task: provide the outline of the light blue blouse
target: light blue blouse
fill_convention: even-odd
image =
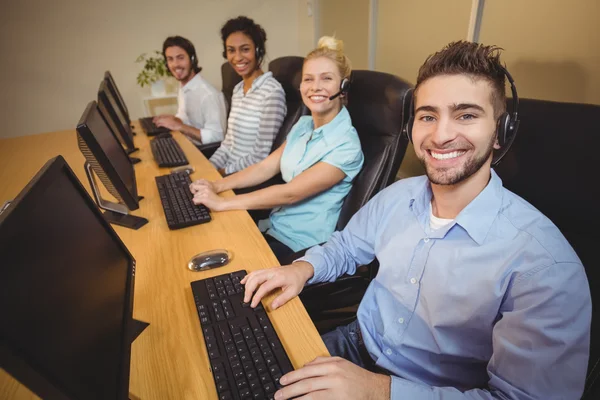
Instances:
[[[334,231],[344,199],[351,189],[352,181],[362,168],[364,159],[358,134],[354,128],[348,110],[344,106],[336,117],[330,122],[315,130],[312,116],[302,116],[289,133],[284,151],[281,158],[280,165],[282,176],[285,182],[289,182],[295,177],[319,162],[325,162],[338,168],[346,175],[342,181],[322,193],[292,205],[278,207],[273,210],[268,220],[260,221],[259,226],[262,232],[266,232],[293,250],[297,251],[327,241]]]

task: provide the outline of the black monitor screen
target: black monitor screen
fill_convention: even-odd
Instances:
[[[86,144],[89,151],[80,147],[86,158],[111,194],[127,205],[130,210],[138,209],[138,201],[137,188],[134,168],[126,153],[113,134],[98,110],[96,102],[90,102],[86,108],[77,126],[77,132]],[[120,193],[121,182],[124,186],[128,193]]]
[[[0,359],[4,368],[43,397],[63,397],[71,399],[118,399],[127,398],[130,344],[127,332],[131,316],[134,261],[122,242],[105,220],[61,156],[46,165],[0,217],[0,256],[1,262],[0,297],[0,344],[14,356],[12,360]],[[32,371],[60,393],[48,392],[31,373],[13,372],[11,368],[15,358],[26,364],[28,371]]]
[[[98,102],[102,104],[112,116],[114,123],[122,134],[124,140],[130,142],[128,146],[133,148],[133,133],[126,116],[124,116],[116,101],[107,86],[106,80],[103,80],[100,85],[98,93]]]
[[[123,98],[110,72],[106,71],[104,76],[107,86],[114,98],[122,113],[126,118],[128,123],[130,123],[128,110]]]

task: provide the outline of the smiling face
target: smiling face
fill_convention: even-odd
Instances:
[[[478,173],[489,174],[493,150],[499,148],[496,139],[496,123],[492,101],[492,85],[484,79],[475,79],[466,75],[439,75],[425,81],[419,86],[415,95],[415,117],[412,133],[412,139],[416,154],[424,166],[429,179],[433,184],[444,185],[455,185]]]
[[[179,82],[186,83],[194,76],[194,73],[191,60],[187,52],[182,48],[178,46],[170,46],[165,51],[165,56],[167,63],[167,65],[171,73]]]
[[[304,104],[310,109],[313,117],[320,116],[320,117],[335,116],[341,108],[341,99],[339,96],[333,100],[329,100],[330,96],[334,95],[339,91],[342,78],[336,64],[328,58],[324,57],[320,57],[307,60],[304,64],[302,79],[300,90]]]
[[[257,68],[257,63],[255,45],[252,39],[247,35],[242,32],[234,32],[228,36],[225,43],[227,60],[238,74],[243,78],[251,75]]]

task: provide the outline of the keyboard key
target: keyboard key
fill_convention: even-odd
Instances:
[[[217,384],[217,389],[218,393],[222,393],[228,391],[229,389],[227,382],[224,382]]]
[[[228,391],[227,391],[220,394],[219,395],[219,400],[233,400],[233,398],[230,392]]]

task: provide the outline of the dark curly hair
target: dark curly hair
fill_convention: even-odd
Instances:
[[[226,39],[232,34],[236,32],[242,32],[251,38],[255,46],[256,50],[257,65],[260,66],[266,53],[265,44],[267,40],[267,36],[265,30],[260,25],[255,23],[254,20],[244,16],[240,16],[236,18],[228,20],[221,29],[221,36],[223,44],[223,57],[227,59],[226,46]]]
[[[496,46],[463,41],[457,41],[449,44],[440,51],[429,56],[419,70],[415,90],[415,94],[421,84],[428,79],[441,75],[467,75],[475,79],[484,79],[490,83],[492,87],[491,101],[494,109],[495,118],[498,118],[506,109],[505,78],[505,70],[500,61],[501,48]]]
[[[170,36],[164,41],[163,46],[162,52],[166,64],[166,50],[167,48],[176,46],[184,49],[190,58],[194,72],[199,73],[203,68],[198,66],[198,60],[196,54],[195,48],[191,42],[187,39],[180,36]]]

